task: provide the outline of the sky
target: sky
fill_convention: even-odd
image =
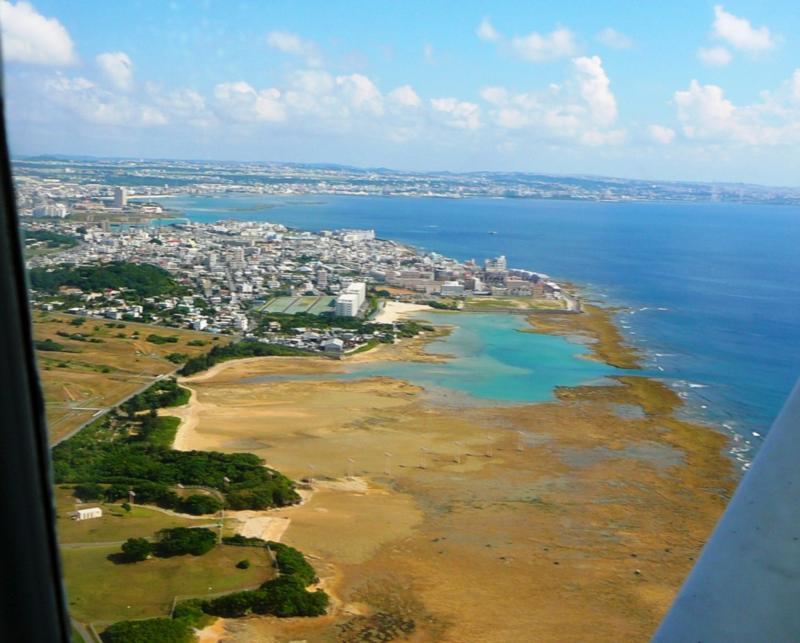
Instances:
[[[703,0],[591,2],[362,1],[358,2],[87,0],[0,0],[6,107],[13,155],[62,154],[118,157],[333,163],[412,170],[517,171],[557,174],[589,174],[663,180],[730,181],[800,186],[800,10],[793,0],[707,2]]]

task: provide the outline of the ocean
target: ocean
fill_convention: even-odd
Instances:
[[[192,221],[209,222],[225,219],[270,220],[301,229],[374,228],[377,235],[464,260],[506,255],[510,266],[536,270],[582,286],[588,298],[619,307],[618,322],[629,341],[644,352],[646,371],[664,380],[686,400],[686,415],[729,430],[737,442],[735,450],[742,458],[751,458],[800,373],[800,209],[795,207],[706,203],[624,203],[513,199],[460,199],[342,196],[277,197],[248,195],[182,197],[163,201],[168,206],[182,211]]]

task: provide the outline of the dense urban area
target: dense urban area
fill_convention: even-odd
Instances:
[[[53,174],[23,173],[17,178],[18,198],[25,225],[32,300],[38,309],[123,321],[137,321],[250,338],[303,350],[337,354],[413,333],[414,323],[370,324],[386,298],[430,304],[437,308],[461,308],[466,297],[503,296],[534,298],[557,307],[577,309],[579,305],[545,274],[508,267],[505,257],[464,262],[376,237],[374,230],[299,231],[265,221],[224,221],[208,224],[165,218],[164,207],[151,195],[169,188],[133,188],[99,182],[110,177],[91,174],[61,165]],[[223,189],[224,184],[184,184],[179,190]]]
[[[133,188],[138,196],[204,194],[227,192],[275,195],[371,195],[457,198],[474,197],[562,199],[613,201],[707,201],[791,204],[800,203],[800,189],[731,183],[667,182],[588,176],[564,176],[511,172],[507,173],[489,172],[458,173],[444,172],[407,172],[378,168],[367,169],[336,165],[318,165],[199,161],[33,157],[17,159],[14,163],[15,177],[20,188],[25,188],[19,204],[23,212],[31,212],[35,207],[72,203],[79,205],[82,199],[98,196],[111,197],[114,185]]]

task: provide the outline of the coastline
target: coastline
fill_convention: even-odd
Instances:
[[[411,622],[422,639],[508,641],[513,632],[528,631],[547,641],[556,633],[585,640],[643,640],[650,635],[680,585],[734,486],[734,472],[723,452],[726,436],[673,416],[683,401],[663,383],[638,376],[618,376],[613,385],[557,389],[557,402],[453,409],[422,401],[418,385],[382,377],[344,382],[283,380],[263,386],[240,381],[255,374],[339,373],[350,360],[427,359],[424,346],[436,333],[380,348],[335,362],[318,358],[256,358],[219,364],[210,371],[184,380],[193,390],[190,412],[179,431],[175,447],[251,451],[293,478],[312,478],[310,495],[302,505],[266,512],[281,522],[283,540],[311,554],[340,603],[331,615],[300,624],[257,618],[224,624],[225,637],[241,640],[263,637],[357,640],[370,628],[399,636],[399,623]],[[587,338],[593,359],[634,369],[638,358],[615,328],[610,311],[593,306],[586,314],[530,319],[534,331]]]

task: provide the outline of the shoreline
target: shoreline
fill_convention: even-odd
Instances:
[[[410,314],[421,311],[427,310],[431,310],[430,306],[400,302],[389,300],[384,302],[383,308],[377,314],[372,321],[376,323],[391,324],[395,323],[403,319]]]
[[[445,528],[457,540],[491,530],[479,507],[489,506],[507,527],[491,536],[522,541],[523,549],[513,554],[566,604],[550,606],[564,617],[535,629],[543,639],[588,615],[586,605],[606,604],[607,625],[638,639],[650,634],[682,581],[733,486],[734,476],[721,452],[726,440],[722,434],[674,417],[683,400],[660,381],[637,375],[616,377],[620,386],[582,386],[556,390],[557,402],[450,409],[420,399],[421,387],[389,378],[336,382],[280,381],[264,386],[240,383],[243,373],[338,372],[347,361],[422,358],[429,336],[334,361],[313,358],[253,358],[222,363],[201,374],[182,380],[191,385],[190,411],[177,433],[175,448],[257,451],[269,464],[295,478],[314,476],[313,493],[299,506],[264,513],[287,518],[280,536],[322,562],[330,585],[342,604],[330,615],[304,625],[254,619],[224,624],[225,636],[237,640],[280,635],[312,638],[340,630],[374,626],[377,613],[411,616],[420,630],[438,639],[456,641],[485,631],[485,621],[452,605],[429,586],[447,548],[435,553],[444,524],[462,519],[467,522]],[[656,594],[631,595],[630,576],[621,577],[601,562],[620,545],[586,532],[575,544],[597,561],[588,573],[580,561],[526,559],[539,541],[551,543],[545,550],[560,550],[579,524],[609,520],[610,534],[618,531],[614,521],[636,518],[637,526],[618,532],[627,549],[645,547],[654,558],[676,548],[686,553],[681,563],[666,559],[651,569],[642,558],[635,563],[662,577]],[[491,593],[512,580],[524,596],[548,603],[537,587],[528,587],[516,571],[489,572],[491,547],[461,543],[446,564],[453,574],[484,596],[482,604],[494,615],[496,633],[485,640],[498,640],[533,623]],[[587,314],[570,316],[565,326],[548,319],[548,327],[530,331],[589,337],[594,358],[632,365],[637,357],[614,328],[609,312],[599,307]],[[574,513],[573,503],[605,497],[607,481],[620,478],[624,511],[615,519],[617,502]],[[417,589],[410,593],[364,582],[381,578],[388,574]],[[529,485],[540,489],[529,503],[500,501],[501,495],[520,493]],[[582,601],[575,605],[557,580],[564,575],[573,578]],[[638,606],[622,620],[615,605],[624,596]],[[572,516],[569,531],[551,534],[564,515]],[[566,491],[545,481],[551,476],[572,480]],[[432,509],[443,502],[460,505],[457,515]],[[415,564],[397,558],[397,548],[415,552]],[[623,406],[638,410],[627,419],[614,411]],[[572,624],[572,633],[586,637],[591,631]],[[593,640],[615,640],[594,628]],[[490,576],[465,569],[463,559]],[[236,409],[236,420],[227,419],[226,408]],[[453,580],[440,577],[436,582],[450,588]],[[379,519],[388,510],[393,517],[387,524]],[[636,481],[650,493],[630,487]],[[504,636],[502,619],[509,620]]]

